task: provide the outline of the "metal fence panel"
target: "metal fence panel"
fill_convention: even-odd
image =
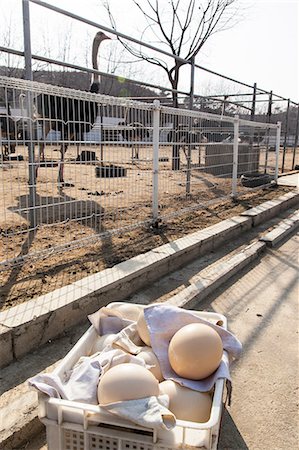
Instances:
[[[0,95],[4,101],[0,118],[1,128],[0,142],[2,153],[0,168],[1,268],[9,267],[29,258],[34,259],[90,243],[100,237],[107,237],[144,224],[155,223],[170,216],[181,214],[188,209],[194,209],[245,190],[239,179],[244,172],[269,171],[275,174],[276,162],[271,143],[277,141],[277,126],[244,121],[237,118],[159,106],[159,102],[145,103],[16,79],[0,77]]]

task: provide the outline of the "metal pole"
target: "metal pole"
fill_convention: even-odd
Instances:
[[[190,83],[190,92],[189,105],[189,109],[193,109],[194,97],[194,80],[195,64],[195,60],[193,56],[191,59],[191,66]]]
[[[297,111],[296,128],[294,144],[293,153],[292,166],[292,170],[294,170],[295,164],[295,159],[297,144],[298,139],[299,125],[299,107],[298,105]]]
[[[30,23],[29,0],[22,0],[23,12],[23,29],[24,47],[25,69],[25,79],[33,81],[32,68],[32,61],[31,44]]]
[[[159,160],[159,135],[160,123],[159,125],[160,117],[160,100],[154,100],[153,104],[154,108],[153,113],[153,174],[152,183],[153,187],[152,198],[152,213],[154,226],[158,227],[158,194],[159,194],[158,190]]]
[[[271,121],[272,111],[273,100],[272,102],[273,95],[273,91],[270,91],[269,97],[268,108],[267,114],[268,118],[268,123],[272,122]]]
[[[288,129],[289,115],[290,103],[290,99],[288,99],[286,115],[285,129],[284,134],[284,140],[283,151],[282,168],[282,174],[284,171],[285,157],[287,142]]]
[[[35,160],[33,138],[33,105],[32,92],[28,91],[26,95],[27,120],[28,124],[27,130],[28,134],[28,158],[29,168],[28,166],[29,174],[29,213],[30,227],[35,229],[37,224],[36,219],[36,181]],[[32,69],[30,23],[29,4],[29,0],[22,0],[23,12],[23,32],[24,46],[25,68],[25,78],[31,81],[33,80]]]
[[[187,151],[187,160],[186,179],[186,194],[187,198],[190,194],[191,190],[191,142],[188,146]]]
[[[237,114],[234,119],[234,131],[233,152],[233,161],[232,182],[232,191],[231,195],[234,199],[235,198],[237,193],[237,187],[238,167],[238,155],[239,125],[239,117]]]
[[[276,154],[275,173],[275,181],[277,184],[278,176],[279,156],[280,148],[281,127],[281,122],[277,122],[276,139]]]
[[[256,99],[257,83],[254,83],[253,90],[252,104],[251,113],[251,120],[254,121],[255,115]]]
[[[267,129],[266,133],[267,137],[266,142],[267,143],[266,147],[265,162],[264,173],[268,172],[267,171],[268,162],[269,146],[269,129]],[[269,124],[271,122],[272,110],[272,95],[273,95],[272,91],[270,91],[269,98],[267,116],[267,120]]]

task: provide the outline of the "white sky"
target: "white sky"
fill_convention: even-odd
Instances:
[[[198,56],[196,62],[207,68],[252,85],[255,81],[259,87],[298,102],[299,98],[299,33],[298,29],[299,17],[299,0],[239,0],[243,19],[232,28],[214,35],[206,45]],[[32,27],[32,52],[44,54],[61,59],[65,41],[69,40],[70,48],[65,56],[73,62],[91,67],[89,58],[90,46],[95,29],[49,11],[32,3],[30,8]],[[21,16],[22,0],[0,0],[0,45],[4,45],[8,34],[11,40],[6,45],[22,50],[22,21]],[[101,0],[44,0],[50,3],[104,25],[110,26],[101,4]],[[134,9],[128,7],[129,0],[108,0],[118,17],[117,23],[120,31],[138,38],[144,26],[139,17],[134,15]],[[140,72],[134,72],[138,69],[127,65],[117,67],[116,74],[122,75],[151,82],[166,82],[163,72],[159,72],[151,66],[149,70],[144,65]],[[209,76],[201,71],[196,74],[196,84],[198,91],[209,82]],[[210,91],[221,90],[221,85],[230,90],[230,85],[212,76]],[[116,49],[117,42],[105,41],[103,46],[106,54],[109,50],[108,47]],[[189,74],[185,72],[182,76],[188,86]],[[246,88],[238,87],[239,92],[249,92]],[[167,0],[159,0],[159,4],[167,3]],[[12,33],[7,33],[10,26]],[[121,57],[126,59],[126,54]]]

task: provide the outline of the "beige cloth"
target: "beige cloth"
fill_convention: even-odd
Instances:
[[[175,427],[176,423],[175,416],[168,410],[169,400],[168,395],[162,395],[157,397],[153,396],[135,400],[124,401],[115,403],[111,403],[107,405],[100,405],[100,407],[111,413],[124,418],[144,427],[159,428],[170,430]]]

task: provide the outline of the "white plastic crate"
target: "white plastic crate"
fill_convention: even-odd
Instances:
[[[209,421],[205,423],[197,423],[177,420],[175,428],[169,431],[165,430],[156,430],[139,426],[106,412],[98,406],[65,400],[51,398],[39,392],[39,418],[46,425],[48,450],[171,450],[179,448],[192,450],[199,449],[216,450],[217,446],[222,412],[224,383],[224,379],[218,379],[215,385],[211,413]],[[71,369],[81,356],[88,356],[97,335],[95,329],[91,326],[53,372],[63,380],[67,372]],[[207,312],[191,311],[200,317],[213,322],[221,321],[223,327],[227,329],[227,321],[224,315]]]

